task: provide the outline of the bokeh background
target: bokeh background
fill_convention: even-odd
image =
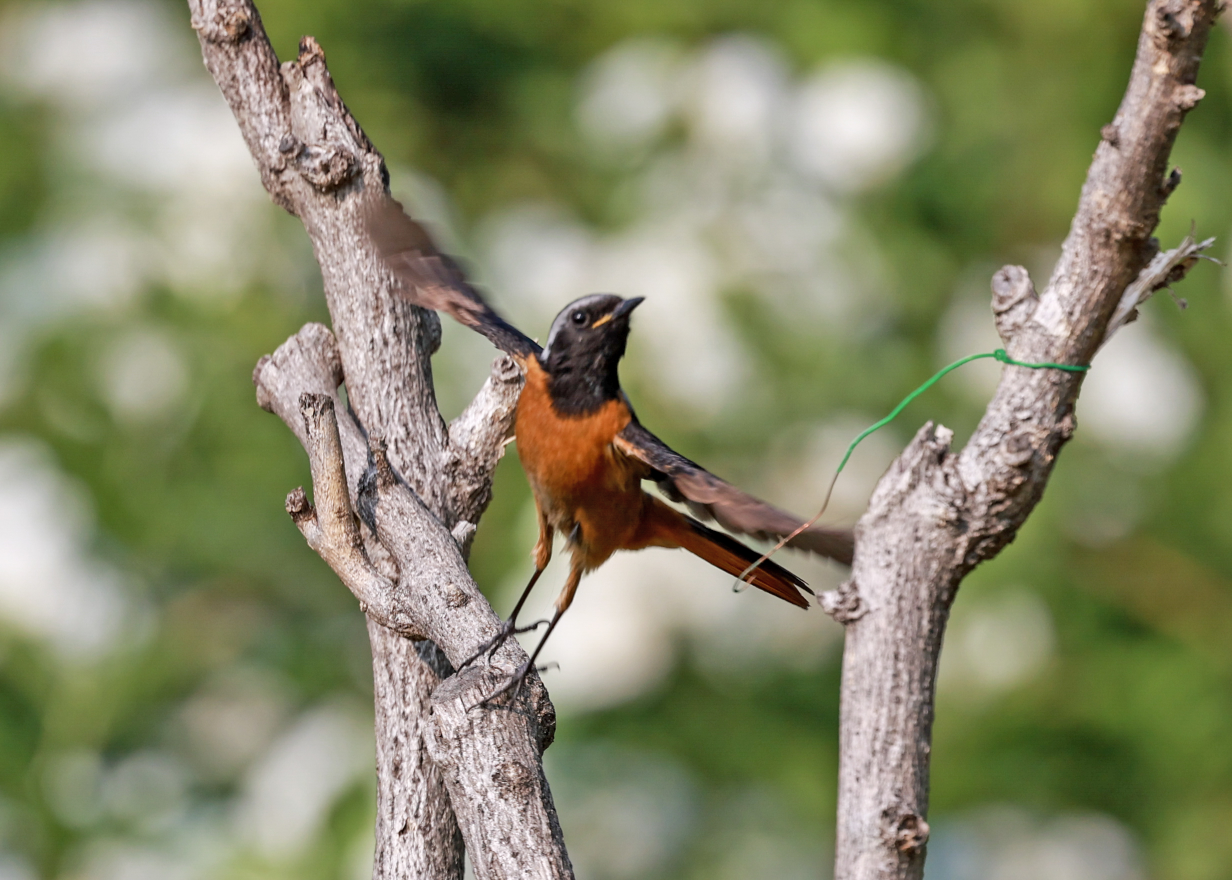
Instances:
[[[0,880],[195,880],[199,878],[363,878],[370,870],[374,797],[369,656],[357,604],[304,544],[282,509],[285,492],[307,480],[306,458],[284,426],[254,405],[251,366],[307,320],[326,320],[317,270],[299,223],[272,207],[201,59],[183,6],[166,0],[0,1]],[[434,226],[517,324],[541,335],[564,302],[595,289],[645,296],[622,375],[644,421],[675,446],[740,484],[803,514],[814,509],[847,441],[948,360],[995,347],[987,282],[1001,263],[1024,263],[1041,287],[1060,248],[1099,129],[1115,112],[1133,55],[1143,4],[1108,0],[782,0],[264,0],[264,23],[284,59],[304,32],[320,39],[343,95],[392,166],[395,191]],[[1162,294],[1097,358],[1079,404],[1079,433],[1063,454],[1045,499],[1014,545],[963,584],[943,655],[935,736],[928,880],[1213,880],[1232,877],[1232,345],[1232,283],[1222,267],[1202,263],[1183,284],[1184,312]],[[831,875],[841,632],[817,608],[807,614],[750,592],[681,553],[653,551],[618,558],[586,582],[548,652],[561,668],[546,675],[561,721],[547,767],[580,878],[825,878]],[[1185,174],[1159,229],[1167,246],[1195,227],[1226,257],[1232,229],[1232,65],[1225,32],[1214,35],[1199,82],[1208,95],[1186,122],[1173,157]],[[854,523],[877,476],[925,418],[970,433],[999,373],[987,360],[950,377],[859,450],[840,481],[830,521]],[[528,574],[535,521],[527,487],[511,454],[474,548],[474,575],[503,612]],[[484,377],[494,354],[483,340],[448,323],[436,366],[443,412],[456,414]],[[798,557],[788,560],[821,589],[837,584],[842,571]],[[538,590],[546,606],[564,570]]]

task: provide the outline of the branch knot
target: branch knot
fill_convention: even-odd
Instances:
[[[905,812],[898,817],[895,827],[894,841],[897,849],[902,853],[913,856],[922,852],[928,841],[930,834],[930,826],[924,818],[913,812]]]
[[[849,579],[841,584],[837,589],[821,593],[817,598],[820,606],[826,614],[842,625],[846,625],[862,618],[869,611],[868,607],[862,600],[855,579]]]
[[[194,16],[190,25],[204,38],[213,44],[236,44],[252,33],[252,19],[246,7],[237,5],[226,8],[219,8],[211,19],[207,21]]]
[[[285,502],[286,511],[297,525],[315,517],[315,511],[307,498],[305,491],[302,486],[289,493]]]
[[[1190,110],[1198,104],[1205,96],[1205,91],[1193,84],[1186,84],[1177,89],[1177,104],[1180,109],[1184,111]]]
[[[1008,345],[1032,316],[1039,303],[1039,298],[1027,271],[1023,266],[1005,265],[993,275],[991,286],[993,296],[992,305],[996,327],[1003,341]]]
[[[1192,31],[1193,19],[1186,0],[1160,0],[1144,25],[1152,31],[1153,42],[1160,50],[1168,51],[1170,43],[1180,41],[1188,37]]]
[[[338,189],[356,176],[360,169],[355,154],[343,148],[326,145],[302,145],[295,157],[295,163],[301,175],[320,192],[328,192]]]

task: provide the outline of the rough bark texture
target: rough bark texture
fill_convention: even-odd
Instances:
[[[498,630],[499,620],[468,574],[464,558],[477,521],[490,499],[491,475],[510,430],[522,375],[502,358],[473,404],[449,427],[436,408],[429,357],[441,340],[436,316],[408,305],[364,234],[360,213],[364,196],[388,186],[383,161],[339,99],[316,41],[304,38],[298,59],[279,66],[254,6],[246,0],[189,0],[205,63],[230,105],[272,200],[303,220],[320,266],[334,331],[311,323],[258,364],[254,375],[259,405],[279,415],[304,445],[311,461],[314,505],[300,489],[288,495],[287,508],[308,542],[336,572],[368,614],[374,666],[379,797],[374,878],[462,878],[462,838],[480,878],[567,878],[573,876],[540,760],[554,733],[555,713],[537,676],[532,675],[516,706],[501,704],[462,711],[456,701],[473,692],[473,679],[515,669],[526,656],[513,640],[496,653],[494,673],[476,668],[452,686],[453,667]],[[339,399],[338,387],[344,381],[353,417]]]
[[[843,665],[840,776],[835,877],[839,880],[922,878],[927,839],[928,774],[937,662],[948,612],[961,579],[978,563],[992,557],[1012,539],[1041,496],[1059,450],[1075,430],[1074,409],[1082,374],[1006,366],[996,393],[969,444],[957,455],[950,449],[951,431],[927,424],[881,480],[857,529],[857,554],[850,582],[823,597],[823,606],[847,626]],[[1038,297],[1022,267],[1005,267],[993,279],[993,310],[1010,357],[1023,361],[1087,364],[1105,339],[1123,293],[1141,275],[1145,294],[1179,278],[1195,260],[1192,241],[1153,265],[1159,247],[1152,237],[1163,203],[1179,181],[1179,173],[1167,174],[1167,158],[1183,118],[1204,94],[1194,83],[1205,44],[1220,5],[1214,0],[1154,0],[1148,7],[1127,92],[1113,122],[1104,127],[1062,255],[1044,292]]]
[[[374,878],[418,878],[426,865],[436,865],[438,873],[426,876],[463,877],[463,837],[448,799],[440,797],[441,774],[428,755],[425,742],[431,728],[431,716],[422,711],[443,679],[453,673],[451,665],[432,641],[401,638],[385,638],[380,623],[367,619],[373,653],[379,815],[375,830]]]

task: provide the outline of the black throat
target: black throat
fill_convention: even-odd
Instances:
[[[619,361],[625,350],[625,340],[622,333],[616,338],[606,335],[597,340],[598,345],[558,345],[541,364],[548,376],[550,397],[555,410],[562,415],[579,416],[595,412],[608,402],[618,398],[621,392],[618,374]]]

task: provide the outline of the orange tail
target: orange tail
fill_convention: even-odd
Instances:
[[[761,554],[724,533],[716,531],[652,498],[652,503],[646,513],[644,524],[652,536],[643,546],[676,546],[686,550],[737,578],[752,564],[757,561]],[[765,561],[746,578],[749,583],[794,605],[807,609],[810,603],[799,591],[812,592],[804,581],[791,572],[771,561]]]

